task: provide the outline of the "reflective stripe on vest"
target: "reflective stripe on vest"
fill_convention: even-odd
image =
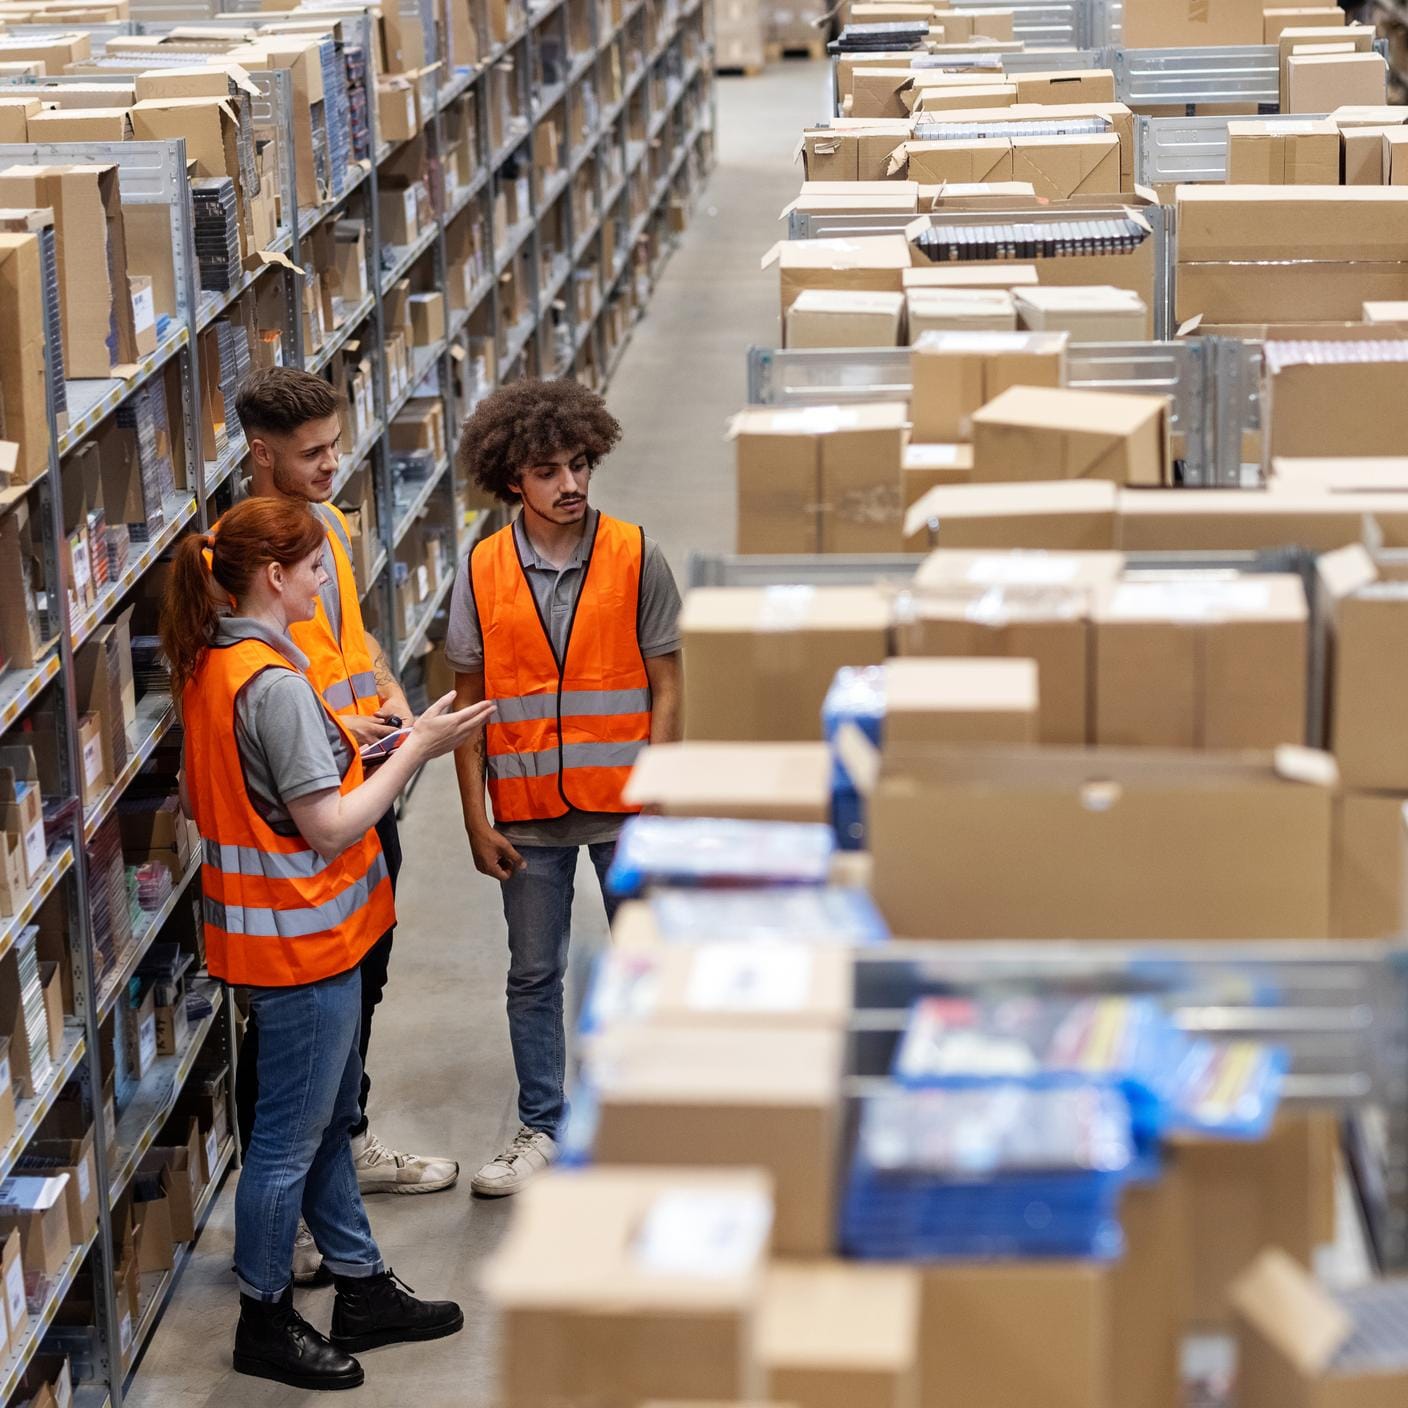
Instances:
[[[332,859],[325,859],[300,836],[281,836],[262,819],[248,792],[236,740],[235,717],[240,692],[259,674],[272,667],[298,673],[285,657],[264,641],[251,639],[206,650],[181,699],[185,734],[185,770],[193,817],[201,836],[204,933],[209,972],[232,983],[260,987],[279,987],[312,982],[347,972],[394,923],[394,906],[386,862],[373,829]],[[346,795],[362,782],[364,773],[353,739],[337,724],[352,758],[339,790]]]
[[[639,528],[599,514],[561,662],[557,659],[511,525],[475,546],[466,569],[484,644],[485,694],[498,708],[486,731],[486,776],[495,819],[504,822],[551,819],[577,810],[625,813],[634,810],[623,803],[621,794],[637,754],[649,739],[651,695],[636,632],[644,538]]]
[[[290,626],[290,637],[309,659],[309,674],[330,709],[337,713],[375,714],[381,705],[373,664],[367,643],[358,590],[350,554],[350,536],[341,515],[330,504],[314,504],[311,508],[328,529],[327,544],[332,576],[338,590],[340,629],[336,632],[319,595],[313,619]]]

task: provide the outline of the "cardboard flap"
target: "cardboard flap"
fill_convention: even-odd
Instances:
[[[1202,323],[1203,314],[1199,313],[1188,319],[1177,328],[1176,337],[1181,338],[1192,335]]]
[[[805,148],[805,137],[798,141],[793,153],[792,163],[794,165],[802,159]]]
[[[760,262],[760,269],[765,270],[778,262],[781,256],[781,250],[785,241],[778,241],[764,255]]]
[[[1270,1248],[1231,1286],[1230,1299],[1235,1311],[1305,1375],[1322,1374],[1352,1332],[1352,1323],[1342,1310],[1321,1290],[1310,1275],[1282,1250]]]
[[[887,159],[886,171],[887,177],[897,177],[908,169],[909,155],[905,145],[901,144],[892,151]]]
[[[912,242],[931,226],[932,222],[928,216],[919,216],[906,224],[902,232],[906,240]]]
[[[856,724],[847,721],[839,729],[833,745],[846,771],[862,796],[868,798],[873,795],[879,777],[880,765],[880,753]]]
[[[1273,764],[1276,774],[1285,780],[1330,789],[1338,788],[1339,773],[1332,754],[1297,745],[1281,745],[1276,748],[1273,755]]]
[[[1361,544],[1354,544],[1319,556],[1317,564],[1317,573],[1321,582],[1334,598],[1343,598],[1377,581],[1379,575],[1370,552]]]
[[[271,250],[261,250],[256,252],[256,257],[263,266],[277,265],[290,270],[300,275],[304,275],[304,269],[294,263],[283,253]]]

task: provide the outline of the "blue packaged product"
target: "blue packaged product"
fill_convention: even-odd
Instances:
[[[1119,1193],[1133,1166],[1134,1150],[1127,1103],[1114,1088],[1091,1083],[1036,1087],[1024,1083],[992,1081],[974,1085],[924,1089],[891,1088],[865,1099],[842,1212],[841,1245],[846,1254],[871,1258],[1115,1257],[1122,1245],[1117,1214]]]
[[[855,725],[877,749],[882,745],[885,710],[885,666],[845,667],[838,671],[823,702],[822,719],[824,735],[831,747],[832,769],[832,815],[839,848],[845,850],[863,850],[865,839],[864,801],[835,747],[837,732],[847,723]]]
[[[832,829],[824,824],[642,816],[629,818],[622,831],[606,883],[613,895],[629,898],[640,894],[649,886],[659,884],[723,887],[770,885],[821,885],[826,882],[835,845]]]

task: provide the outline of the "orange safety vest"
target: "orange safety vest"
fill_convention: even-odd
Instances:
[[[242,689],[266,668],[297,669],[289,660],[264,641],[248,640],[208,649],[182,694],[187,786],[203,848],[202,897],[207,963],[210,973],[238,986],[284,987],[311,983],[349,971],[396,920],[388,868],[374,829],[332,860],[327,861],[300,836],[280,836],[260,817],[248,793],[235,737],[236,702]],[[355,742],[340,723],[353,759],[339,790],[345,796],[364,780]]]
[[[354,570],[352,565],[350,535],[343,514],[331,504],[317,503],[309,505],[328,529],[327,541],[341,606],[340,634],[335,632],[319,595],[313,619],[290,625],[290,638],[309,660],[308,675],[333,713],[373,715],[382,707],[367,641]],[[212,560],[209,548],[205,553],[207,568]],[[219,521],[211,529],[218,535]]]
[[[554,819],[572,810],[627,813],[638,809],[624,805],[621,794],[636,757],[650,737],[651,705],[649,681],[638,640],[637,625],[644,531],[601,514],[598,521],[562,661],[558,661],[520,556],[512,524],[475,546],[467,569],[483,640],[486,698],[496,701],[497,713],[486,729],[487,782],[496,822]]]

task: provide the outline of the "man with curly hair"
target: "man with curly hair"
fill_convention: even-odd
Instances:
[[[640,529],[600,513],[587,502],[593,471],[622,435],[599,395],[571,380],[521,380],[484,398],[462,428],[457,454],[460,469],[483,489],[520,510],[510,525],[476,545],[454,586],[445,658],[456,673],[458,707],[490,697],[498,703],[496,722],[455,756],[464,820],[477,870],[501,881],[508,936],[507,1015],[517,1078],[519,1130],[507,1147],[482,1167],[470,1186],[480,1196],[510,1195],[554,1161],[565,1104],[564,988],[576,867],[583,845],[601,881],[628,813],[621,792],[640,748],[680,738],[681,677],[678,592],[663,553]]]

